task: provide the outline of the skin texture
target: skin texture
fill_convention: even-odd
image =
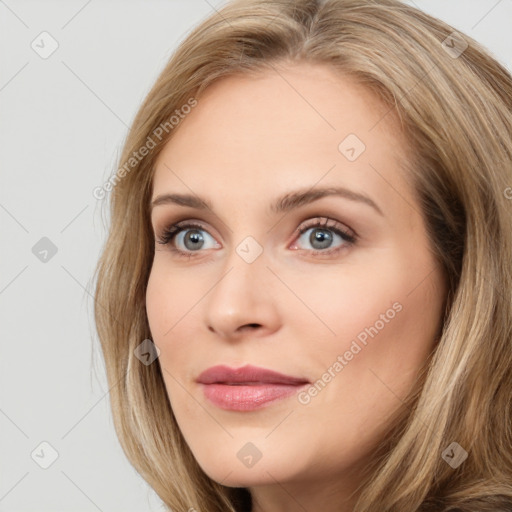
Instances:
[[[249,487],[255,503],[254,512],[270,512],[303,510],[352,511],[355,490],[360,481],[359,471],[376,446],[392,414],[399,409],[436,341],[446,291],[442,273],[431,252],[419,204],[406,183],[398,161],[405,156],[406,143],[392,114],[367,91],[326,66],[298,63],[249,77],[235,76],[222,79],[210,86],[167,143],[155,166],[153,198],[168,193],[196,194],[212,202],[212,211],[170,204],[154,206],[151,220],[157,239],[170,224],[188,219],[202,223],[203,249],[183,240],[197,231],[186,231],[173,239],[176,248],[196,254],[191,258],[175,256],[169,245],[155,244],[155,256],[147,288],[147,313],[154,342],[160,350],[159,361],[174,414],[186,441],[204,472],[223,485]],[[331,368],[331,380],[304,404],[293,396],[251,412],[224,411],[207,400],[195,379],[204,370],[219,363],[234,367],[252,364],[316,382]],[[298,189],[315,189],[327,186],[342,186],[372,198],[384,215],[364,203],[335,196],[325,197],[285,213],[271,214],[268,207],[277,197]],[[333,239],[327,248],[312,238],[314,227],[301,236],[296,228],[327,219],[358,237],[352,247],[331,231],[319,231]],[[352,162],[337,147],[350,134],[356,134],[367,148]],[[264,251],[250,264],[235,249],[250,235]],[[252,467],[246,467],[236,455],[247,442],[255,444],[262,456]],[[363,331],[373,326],[377,331],[349,361],[344,356]],[[338,253],[325,254],[325,250],[342,247]]]

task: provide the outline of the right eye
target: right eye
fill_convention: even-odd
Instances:
[[[181,256],[191,257],[193,252],[200,252],[201,249],[208,249],[217,248],[220,246],[210,234],[209,235],[202,225],[193,223],[177,223],[165,228],[163,232],[160,236],[158,242],[163,245],[168,245],[171,250]],[[210,241],[210,246],[207,245]]]

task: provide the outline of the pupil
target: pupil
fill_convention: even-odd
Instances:
[[[320,247],[317,246],[317,248],[324,248],[328,247],[332,241],[332,235],[329,231],[321,229],[314,229],[310,237],[310,241],[313,246],[318,242],[320,243]]]
[[[198,230],[190,230],[184,240],[186,248],[189,249],[196,249],[201,246],[204,241],[202,236]],[[191,246],[188,245],[189,242],[193,242]]]

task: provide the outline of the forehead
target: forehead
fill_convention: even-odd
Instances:
[[[160,154],[155,165],[154,193],[167,191],[170,186],[184,192],[200,189],[202,195],[221,192],[227,188],[242,195],[251,187],[268,195],[269,190],[284,190],[292,184],[299,186],[311,186],[320,181],[322,185],[352,185],[356,188],[383,192],[383,176],[401,189],[399,164],[405,157],[406,145],[395,114],[369,91],[332,68],[321,65],[302,64],[265,71],[251,76],[236,75],[221,79],[209,86],[198,100],[198,104],[183,119]]]

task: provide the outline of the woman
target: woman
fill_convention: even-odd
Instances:
[[[174,54],[141,107],[128,135],[111,195],[111,228],[97,271],[96,322],[107,367],[116,431],[129,460],[173,511],[276,511],[281,510],[368,511],[512,511],[512,140],[512,77],[477,42],[441,22],[396,0],[260,1],[233,1],[194,30]]]

